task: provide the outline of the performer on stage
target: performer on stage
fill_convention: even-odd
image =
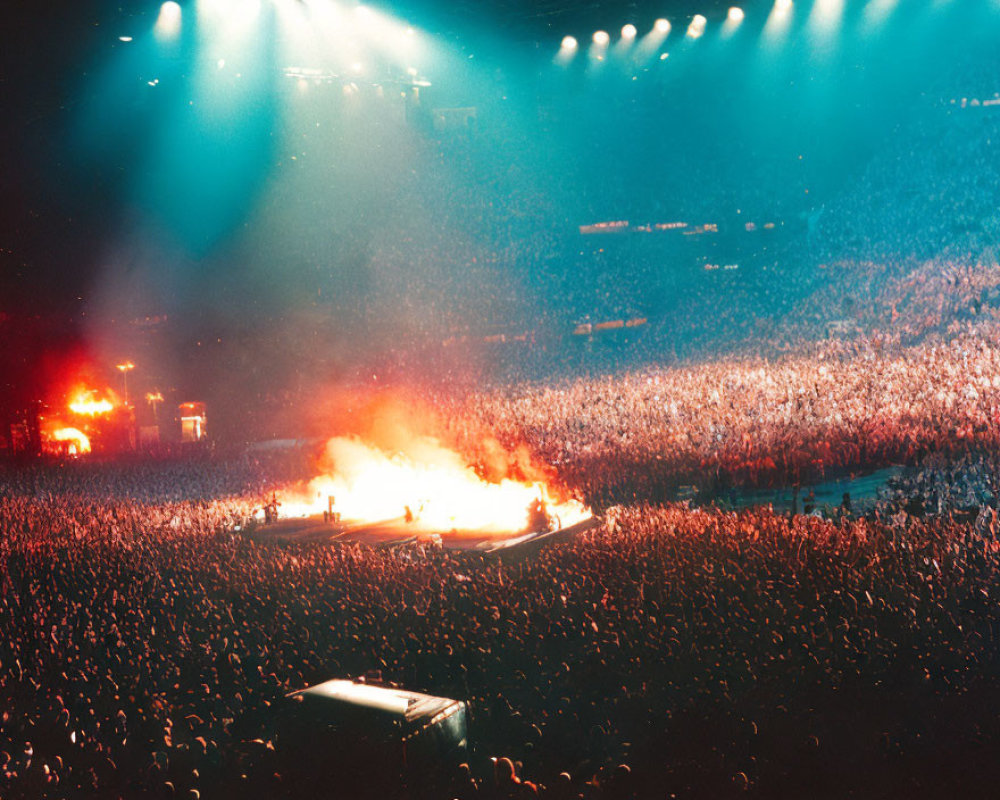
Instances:
[[[276,493],[272,492],[272,497],[270,501],[264,505],[264,519],[266,525],[276,521],[278,518],[278,509],[280,504],[276,497]]]
[[[540,497],[532,501],[528,509],[528,530],[531,532],[542,533],[550,531],[552,522],[543,499]]]

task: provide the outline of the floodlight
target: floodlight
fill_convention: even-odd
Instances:
[[[155,36],[160,39],[173,39],[180,33],[182,12],[181,7],[178,3],[173,0],[168,0],[161,5],[157,20],[154,27]]]
[[[706,17],[700,14],[696,14],[692,19],[687,30],[686,35],[691,38],[698,38],[703,35],[707,21]]]

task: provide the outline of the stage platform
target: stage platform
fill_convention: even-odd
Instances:
[[[345,520],[336,523],[325,521],[321,514],[312,517],[279,519],[270,523],[256,525],[249,534],[259,541],[279,543],[301,542],[342,543],[358,543],[375,547],[393,547],[435,543],[439,537],[441,545],[446,549],[482,552],[486,555],[498,555],[530,552],[551,543],[564,540],[602,524],[599,518],[591,516],[574,525],[547,532],[501,532],[465,531],[431,532],[414,530],[414,525],[401,517],[374,523]]]

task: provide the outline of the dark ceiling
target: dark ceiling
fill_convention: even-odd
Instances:
[[[732,0],[637,0],[633,2],[606,0],[595,2],[569,2],[565,0],[461,0],[440,5],[426,0],[410,0],[401,4],[383,4],[388,8],[403,11],[417,21],[428,20],[441,31],[453,34],[469,27],[488,28],[518,40],[545,40],[604,27],[613,30],[628,22],[650,25],[657,17],[684,18],[698,13],[720,16],[733,4]]]

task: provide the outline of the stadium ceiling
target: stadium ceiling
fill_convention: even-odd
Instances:
[[[76,101],[72,91],[84,82],[87,71],[104,58],[108,48],[121,45],[119,39],[150,27],[155,20],[163,0],[88,0],[82,3],[64,3],[57,17],[41,13],[32,4],[15,4],[0,31],[1,88],[6,92],[0,123],[0,143],[8,144],[7,137],[50,118],[53,113]],[[675,21],[698,14],[721,18],[733,0],[489,0],[365,0],[371,5],[464,47],[475,48],[488,41],[493,47],[510,45],[554,47],[568,34],[586,41],[595,29],[617,31],[626,23],[634,23],[641,31],[662,16]],[[771,0],[748,1],[746,10],[762,5],[770,7]],[[181,0],[181,6],[194,5],[198,0]],[[333,0],[347,5],[358,0]]]
[[[460,35],[471,26],[489,29],[517,40],[561,38],[565,33],[583,33],[599,28],[618,29],[627,22],[633,22],[639,26],[650,25],[657,17],[684,18],[699,14],[723,16],[735,0],[636,0],[632,2],[605,0],[572,2],[568,0],[456,0],[443,4],[421,0],[404,0],[403,3],[371,3],[411,16],[415,22],[428,22],[429,26],[452,36]]]

